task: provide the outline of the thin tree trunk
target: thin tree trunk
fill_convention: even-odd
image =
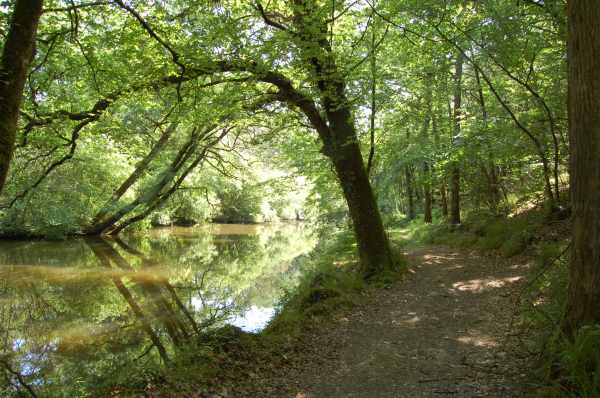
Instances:
[[[0,194],[5,184],[10,164],[13,154],[16,137],[16,133],[22,98],[27,72],[35,54],[35,38],[40,17],[42,13],[43,0],[17,0],[15,4],[4,46],[0,63]]]
[[[375,22],[376,16],[373,12],[372,17],[371,31],[371,67],[371,102],[370,125],[370,147],[367,164],[367,174],[370,175],[372,169],[375,152],[375,126],[377,109],[376,108],[376,94],[377,84],[376,80],[377,76],[377,63],[376,30],[376,24]],[[376,0],[373,0],[373,7],[376,7]]]
[[[548,204],[551,210],[556,209],[556,199],[553,192],[551,181],[552,174],[547,155],[545,146],[535,134],[522,123],[504,99],[500,95],[485,72],[481,68],[457,43],[442,32],[439,27],[435,27],[436,30],[444,40],[456,48],[462,54],[463,58],[467,59],[474,68],[477,69],[483,79],[486,83],[492,93],[514,122],[518,128],[528,136],[533,144],[537,153],[542,163],[543,168],[544,190]]]
[[[433,222],[432,213],[432,197],[431,184],[428,179],[430,178],[430,171],[428,163],[424,163],[424,173],[427,180],[424,184],[424,222],[429,224]]]
[[[440,207],[442,214],[443,218],[447,218],[449,214],[447,195],[447,189],[446,184],[447,183],[443,182],[440,187]]]
[[[421,140],[424,148],[429,149],[430,147],[430,142],[429,129],[432,122],[432,115],[433,109],[432,105],[433,83],[433,74],[429,72],[426,72],[425,86],[425,112],[422,130],[421,133]],[[424,199],[423,206],[425,223],[432,223],[432,208],[431,167],[428,159],[424,158],[422,166],[424,184],[423,182]]]
[[[493,152],[490,148],[489,141],[487,144],[487,155],[488,159],[487,161],[488,167],[486,167],[485,163],[481,166],[487,182],[488,188],[488,201],[491,212],[495,214],[497,210],[500,199],[500,193],[498,187],[498,181],[497,168],[494,161]],[[484,131],[487,131],[488,125],[488,116],[486,104],[481,83],[478,68],[474,69],[482,117],[482,122]]]
[[[572,245],[570,264],[570,276],[565,329],[570,335],[585,325],[600,324],[600,124],[600,45],[600,3],[595,0],[568,1],[569,34],[568,38],[569,80],[569,124],[571,163],[571,196],[573,212]]]
[[[405,178],[407,202],[407,215],[410,220],[416,219],[415,203],[414,199],[413,178],[413,173],[410,165],[405,165]]]
[[[451,172],[451,191],[450,220],[450,224],[457,225],[461,223],[460,212],[460,169],[458,165],[453,165]]]
[[[164,130],[159,139],[148,154],[137,164],[133,172],[129,176],[113,193],[110,198],[94,217],[90,225],[98,225],[109,213],[114,208],[117,206],[118,202],[124,194],[128,191],[131,186],[137,182],[147,169],[152,161],[166,145],[173,132],[175,131],[177,124],[172,122],[165,131]]]
[[[112,213],[107,214],[95,223],[89,226],[85,231],[87,235],[97,235],[102,234],[111,229],[124,217],[140,206],[152,204],[157,197],[163,194],[163,190],[173,181],[179,172],[193,155],[197,149],[199,141],[207,136],[216,126],[212,125],[207,127],[199,134],[195,129],[191,132],[190,137],[186,143],[182,146],[170,164],[153,185],[145,191],[138,195],[138,197],[129,203],[122,206]]]
[[[459,143],[461,131],[461,126],[462,110],[461,111],[462,96],[463,54],[459,52],[456,56],[454,84],[455,82],[453,105],[453,119],[454,125],[453,140],[452,144],[456,147]],[[451,187],[450,210],[450,217],[449,222],[453,225],[457,225],[461,223],[460,212],[460,165],[456,160],[451,163],[450,180]]]

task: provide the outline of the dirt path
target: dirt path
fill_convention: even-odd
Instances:
[[[389,289],[373,289],[366,292],[365,302],[325,327],[318,327],[307,337],[295,360],[283,364],[278,376],[267,381],[268,388],[253,396],[295,398],[347,398],[482,397],[511,398],[528,389],[528,377],[522,369],[528,365],[517,359],[519,353],[509,346],[509,327],[514,308],[514,301],[527,271],[527,262],[522,259],[503,259],[437,246],[430,246],[406,253],[411,269],[409,276]]]

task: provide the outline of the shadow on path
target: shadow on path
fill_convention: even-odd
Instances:
[[[324,360],[318,364],[308,362],[297,371],[297,376],[290,375],[295,390],[280,396],[295,398],[351,398],[452,397],[512,397],[527,389],[527,376],[521,370],[523,366],[506,344],[515,298],[527,272],[528,265],[524,259],[504,259],[438,246],[430,246],[406,254],[412,267],[408,278],[389,289],[380,289],[367,292],[366,302],[341,319],[336,320],[332,328],[315,338],[315,345],[328,348],[323,351]]]

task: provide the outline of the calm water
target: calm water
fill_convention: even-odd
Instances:
[[[0,242],[0,396],[10,396],[29,387],[42,392],[41,396],[84,396],[94,384],[117,378],[120,371],[147,361],[163,364],[196,335],[207,328],[231,324],[253,333],[266,326],[284,292],[295,287],[300,276],[302,256],[311,251],[315,243],[309,230],[299,223],[274,226],[244,225],[212,225],[200,227],[154,229],[142,237],[128,236],[118,239],[78,239],[59,242]]]

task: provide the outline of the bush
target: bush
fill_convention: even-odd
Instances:
[[[558,353],[558,362],[549,364],[548,373],[554,373],[555,378],[549,385],[536,395],[537,398],[552,398],[556,397],[569,398],[595,398],[600,397],[600,325],[583,327],[572,341],[562,338],[555,348]]]

